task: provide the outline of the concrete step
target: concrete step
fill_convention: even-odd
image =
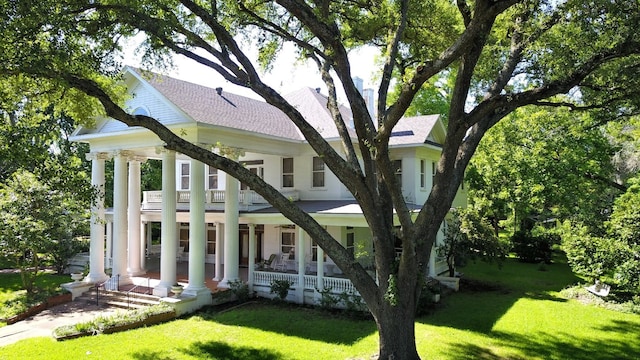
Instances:
[[[118,307],[127,309],[132,308],[141,308],[161,303],[160,302],[160,298],[149,294],[144,294],[130,293],[128,298],[126,292],[118,291],[100,291],[99,296],[98,303],[102,305]],[[78,301],[83,301],[89,303],[96,303],[96,293],[95,289],[90,290],[75,299]]]

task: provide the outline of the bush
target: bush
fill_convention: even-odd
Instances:
[[[283,300],[287,297],[289,289],[290,289],[292,284],[290,281],[286,280],[281,280],[275,279],[271,281],[270,288],[270,293],[275,294],[276,294],[279,299]]]
[[[559,242],[557,236],[549,234],[534,236],[530,233],[525,231],[519,231],[513,235],[511,239],[514,251],[516,255],[521,261],[529,263],[541,263],[539,262],[551,263],[552,255],[552,245]]]
[[[248,285],[241,280],[237,280],[233,281],[230,281],[228,284],[231,291],[236,297],[238,301],[244,302],[248,300],[250,296],[249,289]]]

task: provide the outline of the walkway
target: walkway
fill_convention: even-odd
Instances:
[[[100,307],[95,305],[82,302],[70,302],[65,304],[57,305],[31,317],[17,323],[0,328],[0,346],[8,345],[24,339],[35,337],[52,337],[52,330],[60,326],[74,324],[90,320],[99,315],[110,315],[121,309],[110,307]]]
[[[125,309],[98,306],[92,303],[76,301],[52,307],[38,314],[17,323],[0,328],[0,346],[8,345],[24,339],[35,337],[52,337],[52,330],[60,326],[74,324],[90,320],[99,315],[106,316]],[[159,283],[159,259],[147,259],[147,274],[133,279],[135,284],[145,285],[146,278],[150,278],[151,288]],[[217,291],[217,282],[212,280],[214,269],[213,264],[205,264],[205,285],[213,292]],[[188,262],[177,262],[177,278],[179,282],[186,286],[188,282]],[[246,281],[247,277],[247,268],[240,268],[240,277]]]

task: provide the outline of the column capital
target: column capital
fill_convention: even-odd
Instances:
[[[111,158],[112,154],[105,152],[90,152],[85,154],[86,161],[87,160],[107,160]]]
[[[148,160],[146,157],[137,155],[133,155],[128,157],[129,162],[134,162],[143,163],[147,161]]]
[[[243,149],[234,147],[230,147],[222,144],[218,142],[212,147],[218,149],[217,153],[222,156],[226,157],[232,160],[238,160],[242,155],[243,157],[245,153]]]
[[[156,146],[155,149],[155,153],[158,154],[162,154],[166,153],[171,154],[175,154],[175,151],[173,150],[168,149],[164,146]]]
[[[125,150],[121,149],[122,150],[117,150],[113,152],[113,156],[116,157],[122,157],[128,160],[130,158],[134,156],[135,154],[134,152],[129,150]]]

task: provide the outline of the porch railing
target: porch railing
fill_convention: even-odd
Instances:
[[[246,205],[252,205],[269,204],[263,197],[252,190],[240,190],[238,194],[238,203]],[[225,190],[205,190],[205,204],[223,204],[225,201]],[[143,204],[161,204],[163,200],[162,195],[162,191],[143,191]],[[176,203],[190,203],[190,191],[186,190],[180,190],[176,192]],[[292,201],[299,201],[299,192],[296,190],[287,190],[280,193]]]
[[[296,288],[298,284],[298,274],[292,273],[284,273],[260,271],[254,271],[254,285],[259,286],[270,286],[272,280],[288,280],[291,284],[291,288]],[[331,288],[331,292],[335,294],[350,293],[359,294],[349,279],[342,278],[328,277],[322,277],[323,287],[326,289]],[[318,288],[318,277],[315,275],[304,275],[304,283],[303,285],[305,290],[314,290]]]

